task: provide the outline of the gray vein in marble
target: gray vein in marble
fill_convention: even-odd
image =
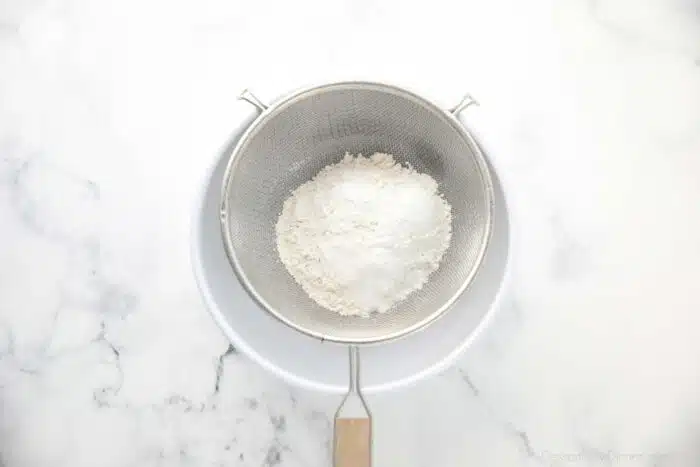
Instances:
[[[96,408],[124,409],[142,418],[150,411],[163,414],[168,413],[178,413],[195,417],[200,413],[210,417],[230,411],[232,407],[223,407],[221,398],[228,399],[224,391],[210,395],[205,402],[197,403],[179,394],[172,394],[161,403],[144,406],[133,406],[128,403],[114,401],[114,393],[107,387],[102,393],[96,395]],[[288,452],[297,458],[288,442],[288,413],[279,411],[271,402],[263,402],[271,436],[267,441],[259,465],[266,467],[273,467],[285,464],[285,456]],[[238,431],[234,431],[227,441],[221,444],[221,452],[231,452],[242,466],[247,459],[248,451],[242,451],[247,447],[240,445]],[[177,449],[168,453],[161,451],[158,458],[188,462],[196,462],[198,454],[188,445],[182,445]],[[228,419],[246,433],[250,420],[243,411],[234,419]],[[254,398],[250,397],[241,400],[246,411],[254,412],[262,406],[261,402]],[[315,420],[323,419],[326,429],[328,424],[325,416],[321,412],[303,416],[311,427]],[[220,356],[223,366],[236,351],[228,350]],[[230,465],[233,458],[220,454],[229,460],[223,465]],[[237,365],[249,365],[236,359]],[[219,382],[220,390],[223,378]],[[225,373],[222,369],[220,377]],[[114,351],[120,352],[115,346]]]
[[[458,368],[458,372],[459,372],[461,376],[463,381],[467,384],[470,389],[472,393],[475,397],[478,397],[480,392],[479,391],[477,387],[475,386],[466,370],[462,369],[463,368]]]
[[[517,435],[521,442],[526,454],[530,457],[535,457],[537,456],[535,452],[532,447],[528,434],[524,431],[517,430],[513,426],[509,424],[511,431]]]
[[[483,397],[481,392],[471,378],[468,371],[462,368],[456,368],[461,379],[467,386],[473,397],[478,400],[490,416],[494,420],[511,436],[517,439],[522,451],[527,457],[539,462],[541,460],[534,449],[527,431],[518,428],[510,421],[498,415],[490,403]]]
[[[286,417],[283,415],[270,415],[270,421],[273,426],[276,433],[282,433],[286,431]]]
[[[279,447],[273,444],[269,448],[266,454],[263,465],[265,467],[274,467],[282,462],[282,456]]]
[[[480,396],[481,392],[472,380],[467,370],[460,368],[456,368],[461,378],[467,385],[474,398],[477,398],[486,409],[490,416],[499,422],[499,423],[508,433],[517,438],[525,454],[531,458],[536,458],[538,457],[532,446],[529,436],[526,431],[518,429],[510,421],[502,419],[496,415],[490,404],[489,404]]]
[[[93,398],[97,406],[104,406],[109,395],[117,395],[123,383],[124,374],[120,360],[120,351],[107,337],[108,319],[122,318],[135,310],[138,305],[138,298],[123,286],[112,283],[104,273],[101,263],[101,247],[96,233],[91,228],[78,235],[74,230],[74,226],[58,217],[57,213],[42,205],[42,195],[46,196],[45,190],[65,190],[73,195],[70,200],[78,211],[77,216],[88,216],[97,210],[101,197],[100,188],[94,181],[76,176],[58,167],[31,151],[24,150],[21,145],[5,140],[1,146],[11,154],[20,154],[24,157],[3,156],[5,185],[9,190],[10,205],[23,225],[37,235],[69,252],[69,276],[62,278],[47,335],[41,348],[31,351],[32,356],[24,352],[19,362],[19,371],[28,374],[38,374],[41,356],[51,358],[63,355],[72,348],[53,348],[57,324],[64,310],[73,306],[84,307],[105,315],[100,321],[100,331],[93,339],[86,341],[85,345],[96,343],[107,346],[112,354],[114,366],[117,373],[117,383],[109,387],[95,388]],[[81,285],[77,292],[69,288],[69,280]],[[11,354],[15,353],[14,337],[10,336]],[[77,228],[83,228],[84,224],[77,224]]]
[[[287,423],[286,418],[283,414],[277,415],[269,412],[269,420],[273,428],[273,438],[266,454],[263,465],[265,467],[274,467],[282,462],[282,453],[290,450],[289,446],[282,443],[280,437],[287,431]]]
[[[225,352],[219,356],[218,361],[216,368],[215,377],[214,394],[219,394],[221,379],[223,375],[224,367],[225,360],[228,356],[237,354],[235,347],[230,343]]]
[[[117,348],[107,337],[107,330],[104,320],[100,324],[100,332],[96,338],[91,342],[96,343],[104,343],[110,350],[114,358],[114,367],[117,371],[117,380],[116,384],[95,389],[92,394],[92,399],[98,407],[102,407],[109,406],[108,397],[113,397],[119,395],[119,392],[124,384],[124,370],[121,363],[121,354]]]
[[[79,243],[84,239],[69,234],[65,225],[55,224],[44,219],[45,212],[41,201],[37,200],[33,191],[37,189],[44,189],[53,188],[59,190],[78,192],[78,196],[86,206],[81,206],[83,209],[93,203],[98,203],[100,199],[100,188],[94,181],[80,178],[66,171],[55,166],[44,159],[34,154],[30,154],[13,173],[10,184],[12,204],[19,217],[25,226],[39,235],[61,244],[72,245]],[[38,181],[30,181],[31,176],[37,177]]]
[[[530,437],[526,431],[518,429],[510,422],[501,420],[501,425],[507,433],[508,433],[518,441],[521,451],[529,458],[540,463],[542,462],[541,456],[534,450]]]

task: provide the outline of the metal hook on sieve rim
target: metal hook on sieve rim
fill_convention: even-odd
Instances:
[[[251,104],[257,108],[261,112],[265,111],[269,106],[265,104],[258,98],[248,89],[244,89],[238,97],[239,100],[243,100]]]
[[[470,94],[465,94],[461,100],[456,106],[449,110],[449,112],[456,116],[464,110],[469,107],[473,105],[479,105],[479,102],[474,99]]]

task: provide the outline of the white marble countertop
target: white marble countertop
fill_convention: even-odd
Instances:
[[[521,223],[515,260],[515,283],[508,302],[484,335],[461,359],[457,367],[412,388],[370,398],[375,418],[375,466],[437,467],[478,466],[694,466],[700,463],[700,301],[697,284],[700,236],[700,5],[695,0],[484,1],[450,2],[440,0],[412,6],[404,2],[233,1],[137,1],[9,0],[0,5],[0,467],[256,466],[309,467],[329,465],[330,420],[339,399],[288,387],[231,348],[203,308],[189,265],[189,215],[200,178],[246,107],[234,98],[248,85],[265,99],[309,83],[361,77],[407,86],[448,107],[467,90],[502,116],[502,139],[512,150],[503,156]]]

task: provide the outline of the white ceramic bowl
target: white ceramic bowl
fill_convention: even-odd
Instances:
[[[293,384],[306,388],[332,393],[347,392],[348,377],[347,347],[314,339],[296,331],[270,316],[253,302],[239,283],[227,259],[221,235],[219,216],[221,186],[228,156],[240,135],[257,115],[251,112],[242,122],[227,145],[217,156],[203,182],[193,215],[192,260],[197,282],[207,307],[218,324],[236,348],[273,373]],[[497,173],[493,173],[496,196],[493,236],[482,265],[474,281],[450,310],[425,329],[394,341],[361,348],[363,392],[370,393],[391,390],[416,382],[449,366],[485,327],[499,304],[507,283],[512,244],[511,226],[503,187]],[[479,130],[467,125],[475,134],[493,170],[493,160]],[[478,109],[468,109],[474,115]]]

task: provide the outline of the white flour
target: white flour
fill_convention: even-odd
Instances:
[[[285,202],[276,226],[278,252],[283,264],[308,295],[320,305],[343,315],[367,316],[372,312],[385,312],[394,304],[425,284],[429,275],[437,269],[451,239],[451,207],[437,192],[437,183],[429,176],[397,164],[392,155],[377,153],[370,157],[346,155],[341,162],[326,167],[312,180],[298,187]]]

